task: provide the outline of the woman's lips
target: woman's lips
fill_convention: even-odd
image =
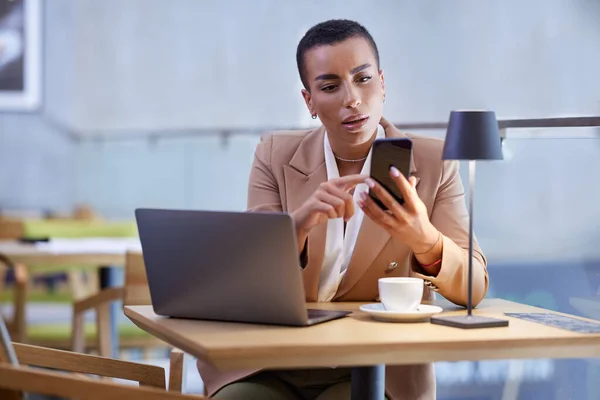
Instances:
[[[350,131],[354,131],[359,129],[365,126],[369,119],[368,115],[367,117],[363,117],[358,119],[342,123],[345,128]]]

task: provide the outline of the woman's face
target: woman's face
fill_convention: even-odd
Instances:
[[[317,114],[327,130],[329,135],[349,144],[360,144],[368,141],[375,132],[381,118],[385,91],[383,71],[377,69],[377,63],[374,53],[367,40],[359,37],[348,39],[332,46],[326,45],[311,49],[305,53],[305,77],[310,90],[303,90],[302,93],[311,114]]]

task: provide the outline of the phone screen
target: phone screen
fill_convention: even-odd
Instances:
[[[412,155],[412,141],[407,138],[388,138],[384,139],[376,139],[373,144],[373,148],[371,162],[371,177],[384,187],[400,204],[405,203],[401,192],[391,177],[389,171],[391,166],[394,166],[408,179],[410,171],[410,167]],[[382,209],[387,210],[387,207],[379,200],[375,194],[369,191],[369,195]]]

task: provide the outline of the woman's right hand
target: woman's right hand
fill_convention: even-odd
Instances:
[[[353,198],[350,192],[357,185],[364,182],[368,176],[355,174],[329,180],[321,183],[317,189],[313,194],[302,206],[292,213],[295,224],[298,242],[298,249],[300,254],[303,250],[306,239],[310,230],[319,224],[329,219],[342,218],[346,221],[350,219],[354,213],[354,205]]]

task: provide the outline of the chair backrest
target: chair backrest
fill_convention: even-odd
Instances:
[[[23,237],[24,233],[24,225],[23,221],[18,219],[0,217],[0,239],[9,240],[15,240]]]
[[[101,398],[127,400],[131,399],[158,400],[172,400],[205,399],[204,396],[165,391],[165,382],[164,369],[159,367],[131,363],[100,357],[62,351],[40,347],[16,344],[16,351],[2,318],[0,318],[0,400],[24,400],[27,393],[43,394],[60,398],[85,398],[94,393],[93,398]],[[125,385],[107,380],[98,380],[80,376],[72,373],[90,374],[136,381],[138,386]],[[17,359],[16,352],[23,362],[20,367]],[[65,370],[70,374],[51,370]],[[45,369],[32,368],[37,366]]]
[[[128,252],[126,256],[125,273],[125,295],[123,301],[123,306],[140,305],[151,305],[152,303],[147,278],[145,266],[142,253],[138,252]]]

